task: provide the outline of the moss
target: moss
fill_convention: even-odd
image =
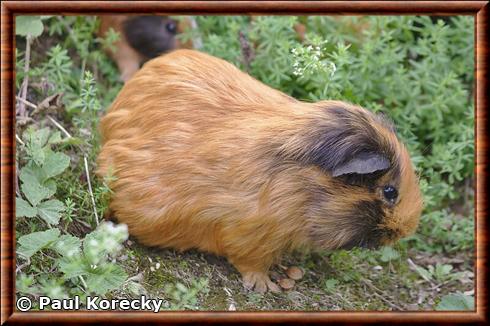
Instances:
[[[228,310],[230,304],[227,299],[228,299],[225,294],[217,289],[213,289],[205,298],[206,299],[202,301],[201,305],[203,310]]]

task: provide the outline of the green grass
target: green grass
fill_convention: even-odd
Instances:
[[[16,80],[17,94],[30,104],[21,109],[18,100],[16,132],[18,139],[16,158],[18,174],[16,233],[17,241],[17,294],[35,298],[43,294],[55,297],[97,294],[107,298],[132,298],[144,294],[165,300],[164,309],[241,310],[406,310],[471,309],[474,285],[474,185],[473,17],[455,17],[449,21],[433,21],[427,17],[244,17],[196,17],[199,28],[179,36],[184,40],[200,36],[204,51],[230,61],[265,83],[302,100],[335,99],[349,101],[387,115],[394,121],[400,136],[408,146],[421,181],[426,206],[417,233],[391,248],[386,247],[376,251],[296,252],[288,255],[270,272],[274,281],[286,277],[285,268],[298,265],[305,273],[290,291],[261,295],[245,290],[236,269],[223,258],[195,251],[179,253],[171,249],[145,248],[122,231],[114,233],[102,220],[111,195],[105,181],[94,177],[95,160],[100,148],[97,127],[99,119],[122,87],[116,67],[103,51],[119,36],[113,32],[105,40],[94,36],[99,24],[96,17],[17,17]],[[114,245],[106,252],[90,252],[89,239],[95,236],[100,241]],[[302,43],[293,27],[300,23],[306,26],[306,37]],[[243,56],[246,46],[253,49],[252,55]],[[62,248],[73,248],[76,254],[70,255]],[[28,86],[24,94],[23,85],[28,75]]]

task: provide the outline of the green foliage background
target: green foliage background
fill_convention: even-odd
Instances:
[[[344,252],[330,254],[332,265],[350,272],[344,280],[326,279],[325,293],[329,293],[341,282],[348,282],[360,277],[351,263],[363,257],[374,264],[387,264],[418,252],[430,255],[451,255],[466,252],[472,257],[474,248],[473,188],[474,180],[474,55],[473,16],[459,16],[447,21],[415,16],[383,17],[331,17],[325,16],[295,17],[197,16],[197,30],[189,30],[179,36],[183,41],[201,39],[203,46],[201,50],[230,61],[262,82],[304,101],[331,99],[348,101],[386,115],[394,121],[400,136],[409,148],[420,179],[425,201],[425,210],[417,233],[397,246],[372,253],[351,251],[349,263]],[[95,17],[34,17],[17,19],[16,86],[19,91],[25,78],[29,77],[28,102],[37,103],[37,109],[28,108],[28,117],[17,117],[17,137],[22,143],[16,148],[20,181],[17,196],[17,218],[18,260],[17,293],[34,296],[46,293],[56,296],[81,294],[130,295],[139,292],[141,286],[129,279],[123,267],[114,260],[127,236],[123,230],[116,232],[104,223],[98,229],[95,214],[102,217],[110,192],[103,180],[95,180],[91,171],[93,194],[87,192],[85,160],[92,172],[99,147],[97,131],[98,120],[122,86],[117,69],[104,52],[119,36],[112,31],[106,38],[95,37],[99,22]],[[194,281],[184,285],[178,282],[167,288],[171,308],[197,308],[197,297],[208,292],[206,281]],[[440,264],[416,270],[425,279],[447,281],[453,266]],[[86,248],[87,239],[98,235],[100,241],[116,241],[110,252],[102,253],[97,263]],[[57,119],[70,134],[60,133],[47,117]],[[444,308],[465,298],[457,294],[442,303]],[[27,39],[31,43],[30,67],[25,72]],[[307,29],[303,40],[295,29],[300,23]],[[45,101],[55,94],[61,99],[55,106]],[[59,247],[60,241],[73,249],[70,255]],[[109,287],[100,287],[101,282],[108,283]]]

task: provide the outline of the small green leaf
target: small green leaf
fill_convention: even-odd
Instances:
[[[40,288],[41,293],[43,293],[47,296],[52,299],[65,299],[68,297],[67,290],[62,284],[62,280],[53,275],[50,279],[48,275],[48,278],[41,280],[40,283],[41,287]]]
[[[66,279],[75,278],[82,275],[86,275],[89,268],[84,259],[72,259],[64,258],[59,261],[60,272],[64,273],[64,276]]]
[[[475,310],[474,302],[474,298],[471,296],[469,296],[459,293],[455,294],[450,294],[442,297],[441,302],[437,305],[436,310],[449,310],[453,311],[470,310]]]
[[[45,159],[44,152],[42,148],[34,143],[28,143],[26,147],[26,151],[31,160],[38,165],[42,165]]]
[[[34,277],[31,275],[27,275],[22,273],[15,278],[16,280],[16,291],[22,293],[32,294],[34,291],[33,292],[32,286],[34,283]]]
[[[63,144],[72,145],[79,145],[84,143],[84,140],[82,138],[76,137],[72,137],[68,138],[64,138],[62,142]]]
[[[112,255],[118,252],[122,248],[121,243],[127,239],[128,235],[127,226],[124,224],[115,225],[111,222],[102,222],[97,228],[97,229],[88,234],[83,241],[83,249],[84,255],[91,264],[98,264],[105,259],[108,255]]]
[[[56,242],[51,245],[51,247],[63,256],[69,258],[76,256],[80,254],[80,247],[81,243],[80,239],[74,236],[68,235],[62,235]]]
[[[21,188],[23,192],[29,201],[34,207],[38,205],[42,200],[50,197],[53,195],[52,190],[46,187],[42,186],[34,175],[23,174],[21,170],[21,181],[23,178],[23,183]]]
[[[176,288],[181,292],[186,293],[188,290],[186,286],[179,282],[176,284]]]
[[[139,284],[141,283],[131,281],[127,283],[127,288],[130,293],[135,296],[147,295],[147,292],[143,285]]]
[[[432,280],[432,273],[428,270],[424,269],[423,267],[417,266],[416,265],[416,270],[422,278],[429,281]],[[431,265],[429,265],[429,269],[430,269]]]
[[[388,262],[399,258],[400,256],[400,255],[397,251],[390,247],[386,246],[382,248],[381,253],[381,261],[386,262]]]
[[[59,131],[56,131],[50,136],[48,140],[48,144],[56,144],[62,141],[61,134]]]
[[[450,273],[453,268],[453,266],[448,264],[445,264],[441,265],[437,264],[436,267],[437,273],[440,275],[446,275]]]
[[[43,165],[43,170],[46,176],[46,178],[50,178],[55,176],[61,173],[69,166],[70,160],[69,156],[63,153],[59,152],[54,152],[49,149],[45,150],[45,161]]]
[[[23,133],[23,137],[25,141],[26,145],[25,147],[27,156],[36,164],[40,166],[44,163],[45,157],[45,152],[44,147],[49,137],[50,132],[49,128],[45,128],[37,130],[31,127]]]
[[[30,128],[24,133],[24,137],[27,142],[40,148],[44,147],[46,144],[49,138],[50,133],[50,129],[48,127],[37,130]]]
[[[26,201],[19,197],[16,197],[16,217],[33,217],[37,215],[37,210],[33,207]]]
[[[31,165],[33,166],[26,166],[21,169],[19,177],[22,182],[27,183],[32,183],[36,182],[40,184],[44,181],[45,177],[43,172],[41,168],[35,165]]]
[[[43,185],[45,187],[49,190],[50,196],[48,197],[50,197],[55,194],[57,189],[56,182],[53,180],[48,180],[44,182]]]
[[[65,206],[60,200],[52,199],[41,203],[37,206],[40,217],[44,219],[48,224],[53,225],[57,225],[59,222],[61,216],[61,212],[65,211]]]
[[[50,128],[46,128],[43,128],[36,131],[34,135],[35,135],[35,139],[39,146],[44,147],[47,143],[51,132]]]
[[[335,289],[339,282],[338,280],[334,279],[329,279],[325,281],[325,288],[327,292],[332,293]]]
[[[110,291],[121,287],[126,280],[128,276],[121,267],[114,264],[109,263],[102,266],[97,266],[91,270],[91,274],[87,275],[86,281],[88,288],[88,290],[97,294],[104,294]]]
[[[37,37],[41,35],[43,31],[43,25],[41,20],[39,16],[17,16],[15,24],[16,24],[16,35],[26,36]]]
[[[17,249],[17,253],[25,257],[25,258],[29,258],[37,252],[42,249],[50,245],[54,241],[58,239],[60,232],[58,229],[51,229],[44,231],[34,232],[20,237],[18,240],[19,245]]]

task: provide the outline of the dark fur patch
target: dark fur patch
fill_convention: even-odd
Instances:
[[[131,47],[149,59],[156,57],[175,48],[175,33],[168,30],[167,25],[169,22],[175,24],[175,22],[168,18],[160,16],[139,16],[126,20],[123,27],[126,38]]]
[[[384,203],[380,200],[376,200],[374,201],[360,201],[349,214],[352,220],[352,224],[356,226],[355,235],[352,239],[343,245],[341,249],[351,249],[355,247],[368,248],[375,248],[379,246],[381,240],[389,236],[388,231],[377,226],[384,220],[385,216],[382,208]]]
[[[308,147],[302,157],[306,163],[316,165],[330,173],[338,167],[345,164],[358,156],[382,155],[392,164],[396,161],[395,155],[391,147],[378,134],[376,130],[371,124],[367,116],[369,113],[353,111],[340,107],[329,109],[329,113],[334,115],[333,124],[316,126],[311,126],[319,132],[309,141],[312,145]],[[383,175],[385,171],[376,171],[373,173],[361,175],[356,174],[348,175],[344,177],[345,182],[361,185],[368,184]],[[379,123],[385,124],[379,119]]]

